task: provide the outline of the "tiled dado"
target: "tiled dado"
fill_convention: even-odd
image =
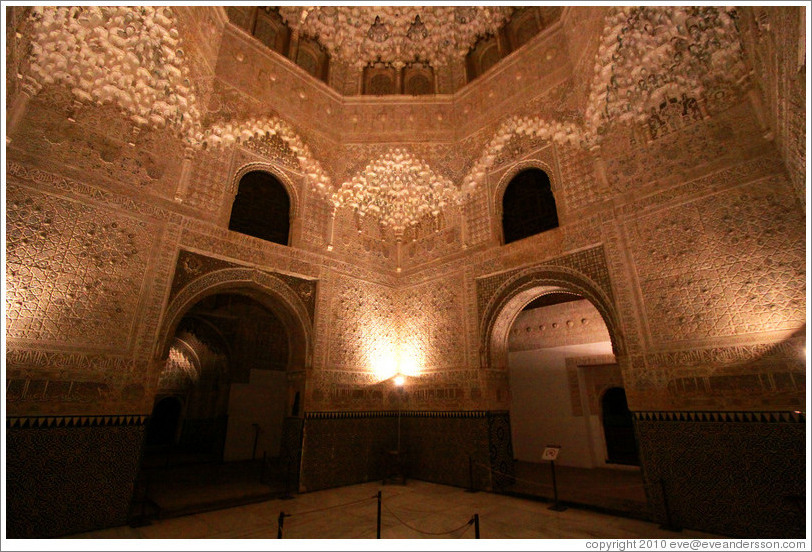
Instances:
[[[308,491],[375,480],[383,478],[387,451],[396,450],[398,445],[398,431],[406,476],[410,478],[464,487],[471,485],[470,464],[477,467],[473,474],[475,486],[481,489],[497,487],[503,483],[480,466],[489,466],[497,472],[511,474],[513,469],[508,412],[474,411],[396,411],[385,410],[366,412],[312,412],[305,415],[303,436],[301,490]]]
[[[6,436],[7,532],[8,538],[46,538],[120,525],[126,523],[135,477],[138,469],[147,416],[112,415],[100,416],[8,418]]]
[[[51,416],[29,417],[7,417],[7,428],[14,428],[25,429],[36,428],[67,428],[90,427],[139,426],[145,425],[148,418],[146,415],[118,415],[114,416]]]
[[[803,538],[805,531],[805,444],[806,416],[804,412],[635,412],[635,423],[647,495],[654,518],[663,523],[725,535],[748,538]]]
[[[725,422],[748,423],[806,423],[806,413],[799,411],[691,411],[641,411],[633,413],[636,421],[680,422]]]

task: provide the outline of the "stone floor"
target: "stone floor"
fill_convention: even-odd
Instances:
[[[485,492],[471,493],[459,488],[411,480],[405,485],[382,485],[376,482],[300,494],[289,500],[277,499],[220,510],[154,521],[149,525],[136,528],[125,526],[75,535],[69,538],[88,539],[276,539],[280,511],[291,515],[284,519],[283,536],[288,539],[372,539],[376,537],[377,507],[376,493],[382,491],[382,518],[381,538],[386,539],[405,539],[474,538],[475,528],[467,523],[478,513],[481,539],[566,539],[619,538],[717,538],[713,535],[687,530],[677,533],[661,529],[653,523],[574,508],[561,512],[551,511],[549,503]]]
[[[272,477],[279,471],[268,465],[264,470],[262,461],[248,461],[223,463],[219,462],[182,464],[142,469],[139,479],[141,487],[138,495],[147,499],[133,505],[133,514],[138,514],[139,507],[145,506],[153,517],[165,518],[263,501],[284,495],[287,487],[280,477]]]

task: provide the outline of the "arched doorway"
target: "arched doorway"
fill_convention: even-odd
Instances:
[[[290,356],[288,334],[284,325],[274,313],[253,299],[240,294],[225,293],[205,297],[186,312],[177,327],[171,352],[159,381],[159,393],[173,392],[184,397],[186,408],[176,449],[177,461],[213,461],[234,462],[279,456],[282,427],[287,408],[287,369]],[[179,356],[188,358],[188,363],[196,365],[193,377],[177,377]]]
[[[622,387],[613,387],[606,390],[601,400],[602,412],[602,422],[605,438],[608,463],[640,466],[637,444],[634,431],[633,417],[628,407],[625,391]]]
[[[188,284],[170,301],[161,331],[161,341],[157,349],[160,366],[156,396],[171,395],[181,398],[183,406],[173,452],[160,464],[143,460],[141,473],[142,495],[134,494],[135,508],[141,499],[159,512],[151,515],[169,516],[212,508],[212,502],[233,504],[277,496],[297,489],[300,439],[296,441],[296,428],[302,429],[292,418],[301,415],[300,398],[304,383],[303,374],[310,357],[310,324],[306,308],[293,290],[275,276],[247,269],[228,269],[204,275]]]
[[[599,430],[596,390],[606,381],[619,381],[620,374],[606,326],[595,307],[582,297],[571,293],[555,292],[540,296],[532,301],[519,313],[510,331],[508,343],[508,369],[511,399],[510,409],[513,447],[517,460],[525,462],[540,462],[544,448],[552,444],[561,446],[558,465],[588,469],[605,467],[603,440]]]
[[[560,447],[556,467],[558,493],[561,500],[647,518],[648,506],[640,468],[628,462],[618,463],[608,456],[602,418],[602,400],[607,389],[624,386],[621,366],[626,360],[624,343],[612,302],[599,286],[575,270],[551,266],[528,268],[506,280],[485,306],[482,323],[483,363],[487,368],[504,370],[507,374],[510,418],[515,467],[515,483],[506,490],[552,499],[552,480],[549,462],[542,461],[543,450],[551,444]]]

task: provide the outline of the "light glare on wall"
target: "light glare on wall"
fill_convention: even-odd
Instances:
[[[382,381],[390,379],[397,375],[408,376],[412,377],[419,376],[420,372],[419,363],[415,353],[411,351],[404,351],[401,344],[397,346],[389,345],[381,348],[383,350],[373,357],[373,366],[371,367],[377,381]]]
[[[414,352],[410,351],[403,351],[401,350],[399,355],[398,372],[407,376],[419,376],[420,370]]]
[[[372,369],[375,376],[378,381],[383,381],[391,378],[398,373],[397,357],[390,349],[389,351],[381,352],[374,357]]]

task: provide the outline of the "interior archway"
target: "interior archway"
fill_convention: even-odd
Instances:
[[[507,365],[510,389],[510,415],[517,487],[528,493],[543,496],[550,494],[552,482],[549,469],[542,460],[544,449],[552,445],[561,447],[556,462],[558,496],[570,502],[605,508],[643,517],[648,510],[642,477],[636,457],[632,418],[625,401],[622,373],[614,352],[609,330],[597,308],[581,295],[558,289],[542,293],[531,299],[514,319],[509,332]],[[622,395],[622,402],[617,395],[617,389]]]
[[[552,498],[552,481],[548,463],[541,460],[544,448],[553,444],[561,447],[557,465],[559,495],[564,500],[617,511],[644,518],[649,514],[640,468],[607,463],[605,438],[601,420],[601,396],[608,387],[623,387],[622,367],[627,360],[625,343],[611,298],[598,284],[580,272],[566,267],[542,265],[525,269],[506,279],[495,291],[483,309],[481,327],[483,369],[506,371],[508,384],[506,405],[510,414],[515,480],[507,489],[517,492]]]
[[[158,516],[209,508],[209,497],[220,497],[233,503],[282,494],[295,485],[288,466],[283,436],[290,417],[299,415],[300,405],[294,405],[298,382],[292,375],[307,354],[294,351],[299,342],[289,328],[290,320],[276,315],[286,310],[278,299],[252,291],[214,288],[217,292],[200,292],[177,313],[168,336],[169,348],[158,381],[157,396],[175,396],[184,407],[173,440],[161,440],[162,447],[146,447],[141,476],[150,481],[145,495]],[[164,411],[158,402],[155,413]]]

